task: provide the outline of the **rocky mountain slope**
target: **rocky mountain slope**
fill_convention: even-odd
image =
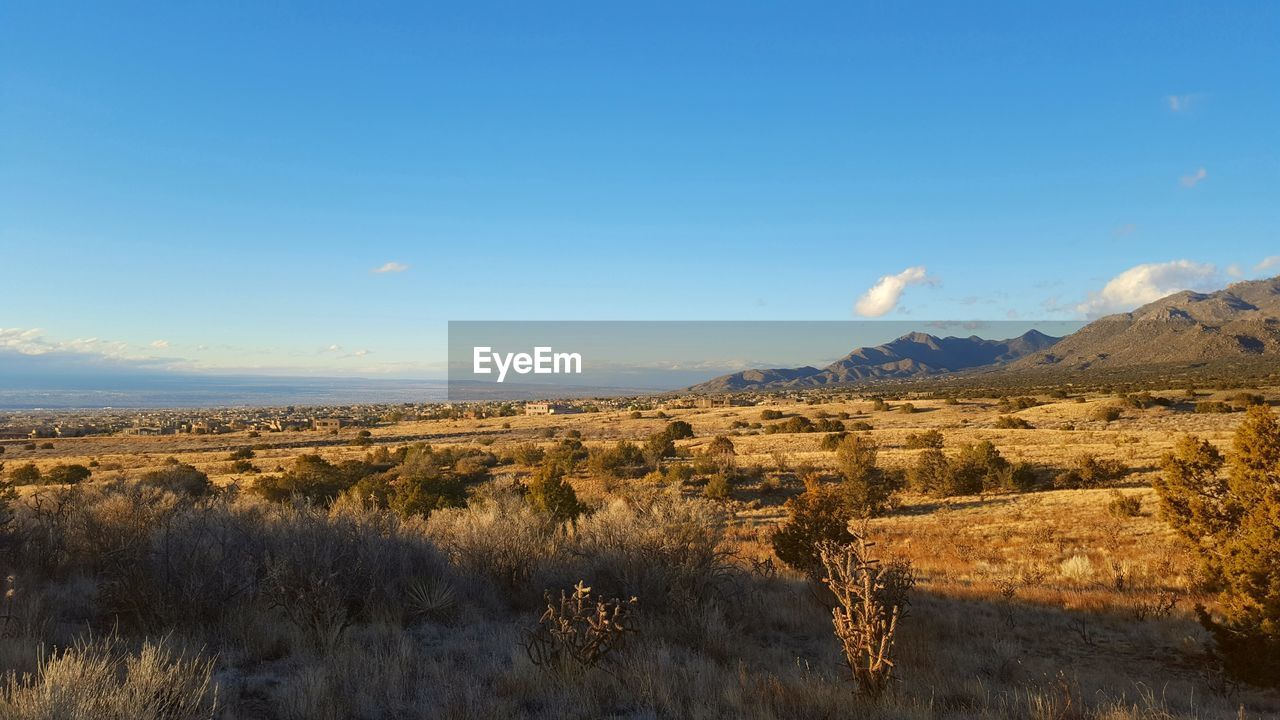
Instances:
[[[695,392],[726,392],[842,384],[871,379],[898,379],[942,374],[982,367],[1000,365],[1051,347],[1059,339],[1032,330],[1019,337],[1002,340],[989,340],[976,337],[938,337],[922,332],[910,333],[883,345],[858,348],[839,360],[821,369],[810,367],[786,369],[755,369],[721,376],[689,388]]]
[[[1048,348],[1028,355],[1010,364],[1007,371],[1051,368],[1077,371],[1110,369],[1146,365],[1189,365],[1275,355],[1280,363],[1280,277],[1237,283],[1215,293],[1179,292],[1143,306],[1133,311],[1100,318]]]

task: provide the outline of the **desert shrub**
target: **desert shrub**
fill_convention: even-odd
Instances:
[[[1259,685],[1280,686],[1280,574],[1275,573],[1275,560],[1280,554],[1280,492],[1280,421],[1267,406],[1253,406],[1235,432],[1226,480],[1218,476],[1224,464],[1220,455],[1209,444],[1190,437],[1180,441],[1174,453],[1165,458],[1161,479],[1155,485],[1161,499],[1161,512],[1182,534],[1192,540],[1208,570],[1217,579],[1220,589],[1216,614],[1198,606],[1196,614],[1213,635],[1225,668],[1237,677]]]
[[[710,457],[719,459],[728,458],[732,458],[737,454],[733,443],[729,438],[722,435],[717,435],[713,440],[709,442],[705,449],[704,454]]]
[[[833,432],[823,436],[819,443],[820,449],[826,451],[830,451],[834,452],[847,435],[845,432]]]
[[[1234,409],[1228,404],[1221,401],[1201,401],[1196,403],[1195,408],[1195,412],[1201,414],[1230,413]]]
[[[878,446],[871,437],[854,434],[846,436],[841,442],[836,451],[837,468],[842,476],[840,491],[852,513],[859,516],[874,516],[887,511],[892,494],[900,488],[899,478],[894,474],[877,467]]]
[[[118,638],[110,637],[91,641],[82,641],[42,658],[35,675],[9,675],[0,686],[0,716],[13,720],[44,720],[56,718],[93,718],[97,720],[210,720],[218,715],[217,685],[213,677],[215,663],[210,659],[173,650],[166,641],[146,641],[136,653],[130,652]]]
[[[949,458],[940,450],[933,448],[923,450],[908,471],[908,484],[917,491],[941,497],[974,494],[987,490],[1005,490],[1020,491],[1029,489],[1034,483],[1034,473],[1029,465],[1010,463],[989,440],[960,446],[954,456]]]
[[[837,600],[832,612],[833,631],[840,642],[845,661],[860,694],[873,698],[880,696],[889,686],[895,667],[893,656],[898,624],[905,617],[909,601],[909,594],[915,583],[914,575],[909,564],[905,562],[882,563],[870,556],[870,543],[859,537],[856,542],[847,544],[824,543],[819,547],[820,559],[825,576],[822,580]]]
[[[331,651],[349,626],[378,617],[405,613],[409,584],[420,578],[439,575],[443,568],[435,548],[416,535],[406,533],[394,515],[339,502],[330,510],[299,503],[277,505],[265,527],[261,589],[262,597],[318,649]]]
[[[16,486],[40,484],[42,475],[38,467],[33,463],[27,463],[17,467],[10,471],[10,482]]]
[[[878,412],[888,411],[890,407],[884,399],[880,398],[874,398],[872,406],[872,410]]]
[[[1161,475],[1152,482],[1161,500],[1161,514],[1173,528],[1193,543],[1212,542],[1223,535],[1237,522],[1242,509],[1237,501],[1233,501],[1228,480],[1219,474],[1227,461],[1212,443],[1193,436],[1182,436],[1176,443],[1173,451],[1162,458]]]
[[[640,410],[635,410],[628,414],[631,419],[641,419],[644,417],[643,412],[639,411]]]
[[[915,413],[917,409],[915,405],[909,402],[903,404],[898,408],[898,412],[905,414],[911,414]]]
[[[580,440],[575,438],[565,438],[545,452],[544,462],[551,462],[557,464],[564,473],[569,474],[575,471],[580,464],[589,459],[590,453]]]
[[[723,538],[725,514],[715,503],[704,500],[689,500],[667,494],[627,501],[615,500],[579,523],[572,550],[578,565],[564,569],[573,576],[590,577],[605,596],[638,597],[647,614],[655,620],[665,619],[673,624],[672,632],[701,633],[706,629],[688,626],[699,622],[696,609],[712,603],[729,612],[738,606],[732,602],[740,588],[739,574],[720,549]]]
[[[1016,412],[1025,409],[1038,406],[1040,403],[1035,397],[1023,396],[1021,397],[1006,397],[1001,399],[998,408],[1001,412],[1008,413]]]
[[[572,485],[565,479],[563,471],[555,463],[547,463],[538,468],[526,485],[526,499],[533,508],[548,515],[557,523],[574,522],[587,508],[580,502]]]
[[[863,421],[857,421],[852,423],[848,426],[848,430],[853,431],[866,432],[874,429],[871,423]]]
[[[806,417],[802,416],[793,416],[785,421],[771,425],[765,426],[765,432],[770,434],[777,433],[796,433],[815,432],[817,428],[813,421]]]
[[[1011,415],[998,416],[993,426],[998,429],[1033,429],[1033,425],[1024,418]]]
[[[673,440],[677,440],[691,438],[695,436],[692,427],[687,421],[676,420],[669,423],[664,432]]]
[[[531,603],[537,595],[531,595],[533,577],[544,571],[561,550],[562,535],[556,532],[556,524],[548,515],[537,511],[518,494],[509,490],[493,492],[464,508],[446,509],[432,514],[427,521],[427,534],[446,555],[452,565],[462,573],[493,583],[511,603]]]
[[[945,488],[950,487],[952,470],[950,461],[942,450],[937,448],[925,448],[917,457],[915,462],[907,469],[906,478],[908,486],[918,492],[934,495],[946,494]]]
[[[765,421],[769,421],[781,419],[784,415],[780,410],[766,409],[760,413],[761,420]]]
[[[252,459],[255,455],[254,450],[250,447],[242,447],[233,451],[229,454],[228,459],[233,461],[238,460],[247,460]]]
[[[1090,453],[1084,453],[1075,459],[1072,466],[1056,475],[1053,481],[1054,487],[1062,489],[1067,488],[1091,488],[1104,487],[1122,478],[1128,473],[1128,469],[1121,461],[1113,459],[1101,459]]]
[[[180,464],[145,473],[137,480],[140,484],[164,490],[182,495],[197,496],[205,495],[212,490],[213,486],[207,475],[189,464]],[[248,463],[247,459],[238,461]]]
[[[588,467],[592,474],[597,476],[620,477],[636,476],[643,472],[646,462],[643,450],[633,443],[623,440],[611,448],[599,448],[591,450],[588,461]]]
[[[1265,396],[1259,394],[1242,391],[1231,396],[1230,401],[1234,406],[1246,408],[1252,406],[1266,404]]]
[[[1125,406],[1135,409],[1144,410],[1156,406],[1167,406],[1171,404],[1170,400],[1164,397],[1154,396],[1149,392],[1144,391],[1142,392],[1123,395],[1121,399]]]
[[[1107,507],[1109,514],[1118,518],[1125,518],[1136,517],[1141,514],[1141,499],[1135,495],[1127,495],[1117,490],[1113,490],[1109,501]]]
[[[593,595],[590,587],[580,580],[571,595],[561,590],[558,601],[546,592],[546,609],[535,628],[527,633],[524,645],[529,658],[537,666],[556,672],[563,673],[592,668],[610,659],[623,648],[628,636],[636,631],[633,621],[633,611],[638,602],[634,597],[626,601],[618,599],[607,600]]]
[[[653,434],[647,439],[642,451],[643,457],[647,466],[655,470],[660,469],[662,460],[669,457],[675,457],[676,449],[672,438],[666,431]]]
[[[327,505],[337,498],[339,494],[353,485],[339,469],[320,456],[313,454],[305,454],[297,457],[291,469],[280,475],[269,475],[258,478],[251,488],[252,492],[270,501],[282,502],[294,496],[299,496],[316,503]]]
[[[424,474],[401,473],[395,481],[392,489],[386,500],[386,507],[403,517],[421,516],[425,517],[438,510],[462,507],[466,506],[466,492],[465,485],[460,477],[442,471]]]
[[[920,433],[909,433],[906,437],[905,446],[908,449],[941,448],[944,444],[944,438],[941,432],[935,429],[931,429]]]
[[[703,495],[709,499],[716,500],[725,500],[729,498],[732,492],[732,482],[733,478],[730,472],[720,471],[711,475],[708,479],[703,491]]]
[[[545,455],[544,449],[533,443],[523,443],[516,446],[511,450],[510,455],[513,461],[523,465],[534,466],[541,463]]]
[[[1120,418],[1122,414],[1121,408],[1114,405],[1101,405],[1094,408],[1090,414],[1092,419],[1099,421],[1108,423],[1116,420]]]
[[[822,571],[821,546],[825,543],[846,544],[854,542],[858,539],[849,529],[853,514],[836,488],[816,481],[806,482],[806,491],[786,502],[787,518],[773,534],[771,542],[775,554],[783,563],[815,579],[819,578]]]
[[[75,464],[63,464],[59,463],[50,468],[44,475],[44,482],[48,484],[69,485],[77,484],[87,479],[91,476],[92,471],[83,465]]]
[[[232,463],[232,471],[238,473],[254,473],[258,471],[251,461],[247,460],[238,460]]]
[[[50,442],[44,442],[39,445],[39,449],[46,449],[50,450],[55,448],[54,443]]]

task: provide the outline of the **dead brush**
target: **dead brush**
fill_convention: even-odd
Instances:
[[[1180,600],[1179,594],[1171,590],[1160,590],[1151,598],[1142,598],[1135,600],[1131,608],[1131,612],[1135,620],[1140,622],[1150,619],[1163,619],[1170,616]]]
[[[869,555],[872,545],[862,535],[852,544],[823,543],[818,550],[827,575],[823,581],[835,596],[837,605],[832,610],[833,630],[841,644],[845,659],[859,693],[874,698],[880,696],[891,682],[894,668],[893,649],[899,621],[905,616],[909,592],[916,582],[909,563],[899,561],[883,564]]]
[[[6,577],[4,593],[0,601],[0,638],[6,637],[10,636],[10,627],[15,621],[14,607],[16,591],[16,579],[14,575],[10,575]]]
[[[547,607],[537,626],[528,633],[524,645],[529,658],[536,666],[562,673],[573,669],[584,670],[596,667],[618,652],[625,644],[628,636],[636,632],[633,622],[638,601],[634,596],[625,602],[618,599],[605,600],[593,595],[590,587],[580,580],[571,595],[561,590],[558,601],[546,593]]]

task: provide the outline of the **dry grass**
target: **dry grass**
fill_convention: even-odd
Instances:
[[[854,697],[825,606],[807,580],[773,564],[768,538],[804,468],[831,472],[834,453],[820,449],[821,434],[765,434],[731,425],[760,422],[760,407],[666,411],[692,424],[697,437],[676,444],[694,456],[717,434],[732,437],[739,470],[750,470],[725,504],[697,500],[703,483],[571,476],[580,497],[596,509],[573,529],[555,528],[509,490],[531,467],[502,465],[471,507],[408,522],[345,505],[331,511],[268,505],[242,496],[189,503],[158,495],[111,492],[100,481],[156,470],[170,457],[206,471],[218,486],[249,485],[254,477],[233,472],[228,454],[237,447],[258,446],[253,464],[267,473],[313,451],[332,461],[363,458],[370,448],[350,446],[351,433],[57,439],[53,450],[8,449],[7,465],[98,461],[94,479],[79,495],[55,505],[50,488],[22,488],[28,529],[43,533],[21,560],[9,620],[0,625],[0,670],[16,672],[0,696],[0,717],[75,717],[46,708],[104,707],[163,677],[194,713],[159,715],[122,704],[88,717],[361,718],[396,717],[806,717],[1126,719],[1273,717],[1280,714],[1280,696],[1224,682],[1205,653],[1206,637],[1190,613],[1195,602],[1208,603],[1195,564],[1157,515],[1157,500],[1147,485],[1162,454],[1186,431],[1226,446],[1240,415],[1198,415],[1181,408],[1128,409],[1110,424],[1095,419],[1094,409],[1116,399],[1092,395],[1084,402],[1053,400],[1015,413],[1035,429],[998,429],[999,401],[911,399],[918,413],[873,412],[869,400],[769,406],[786,414],[840,416],[871,423],[883,467],[905,469],[920,451],[907,449],[907,435],[937,428],[948,446],[990,439],[1008,459],[1060,469],[1085,452],[1131,467],[1124,492],[1141,503],[1136,517],[1113,516],[1109,489],[937,498],[902,495],[893,513],[868,524],[879,552],[911,561],[919,578],[910,613],[898,632],[896,682],[878,702]],[[545,608],[544,593],[570,589],[580,579],[607,598],[639,597],[638,632],[614,659],[578,673],[547,673],[529,660],[521,644]],[[414,422],[374,428],[374,445],[477,446],[500,455],[523,442],[549,447],[575,429],[589,447],[645,438],[668,421],[619,413]],[[86,638],[121,628],[110,648]]]

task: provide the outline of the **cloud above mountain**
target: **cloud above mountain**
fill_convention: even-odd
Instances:
[[[1087,318],[1092,319],[1114,313],[1125,312],[1173,293],[1184,290],[1206,291],[1215,289],[1221,285],[1221,277],[1214,265],[1182,259],[1169,262],[1142,264],[1128,269],[1111,279],[1101,290],[1090,293],[1087,300],[1076,306],[1076,311]]]
[[[924,266],[912,266],[897,274],[883,276],[857,300],[854,309],[857,314],[864,317],[880,317],[892,311],[897,307],[907,286],[931,282]]]

